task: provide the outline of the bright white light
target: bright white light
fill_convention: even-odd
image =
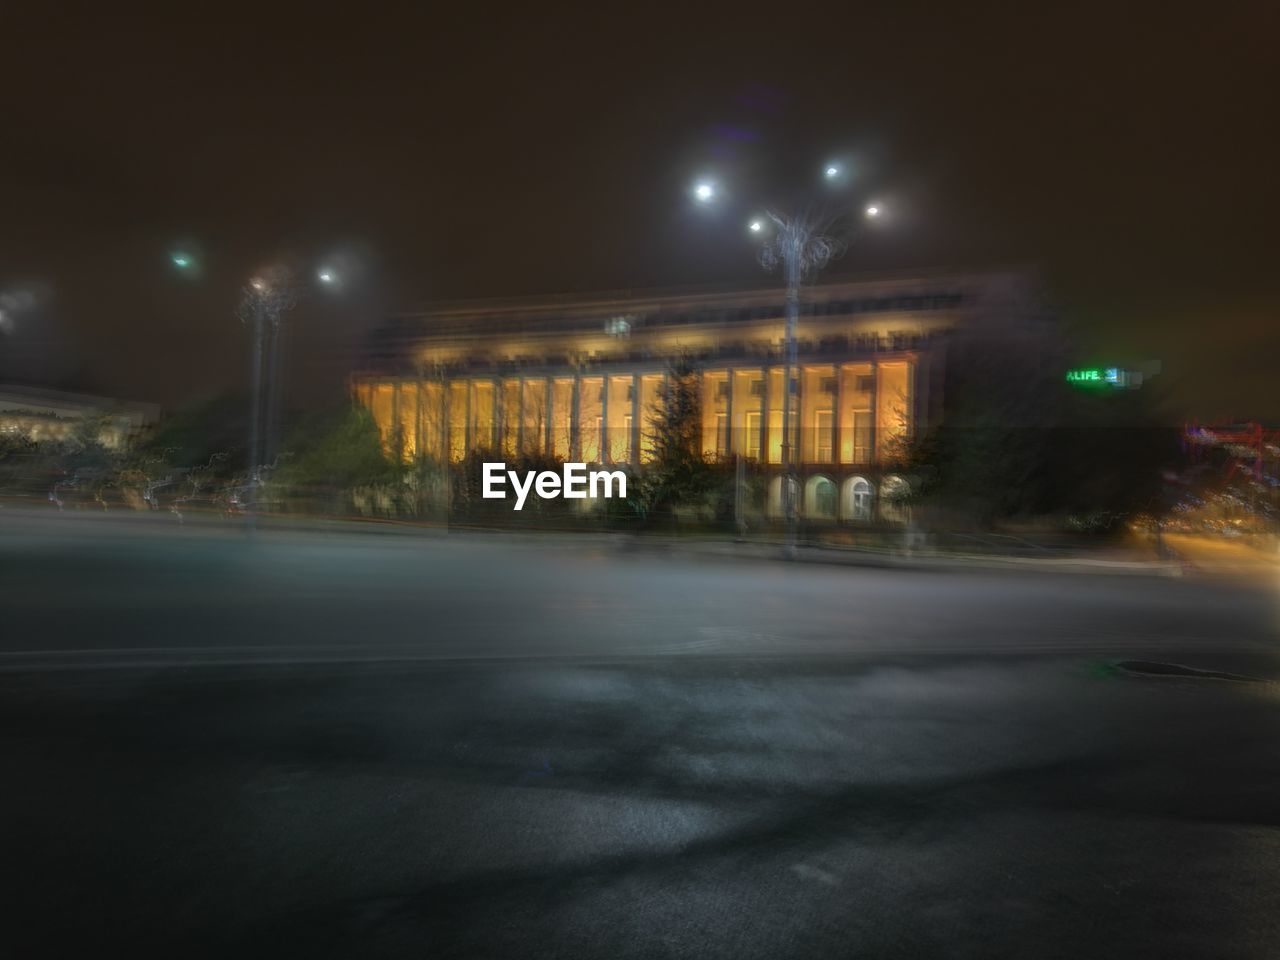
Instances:
[[[824,172],[827,179],[833,179],[839,176],[840,172],[841,172],[839,167],[835,165],[828,165]]]
[[[249,282],[250,287],[256,291],[261,292],[267,287],[265,281],[260,278],[254,277]]]
[[[697,200],[701,202],[708,202],[713,198],[715,193],[714,188],[710,183],[702,182],[696,185],[694,189],[694,194]]]
[[[753,220],[749,225],[749,229],[754,233],[758,233],[762,231],[763,227],[763,223],[759,220]]]
[[[322,283],[329,284],[333,283],[335,279],[334,275],[330,270],[322,269],[317,274],[318,278]]]
[[[880,215],[881,210],[879,206],[873,204],[866,207],[865,212],[867,217],[874,218]]]

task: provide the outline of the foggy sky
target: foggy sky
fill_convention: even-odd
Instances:
[[[436,299],[764,280],[736,216],[718,219],[691,212],[686,188],[696,174],[715,174],[739,206],[779,199],[836,155],[850,163],[852,196],[883,198],[894,220],[859,241],[828,275],[931,267],[1039,264],[1085,355],[1120,363],[1160,357],[1177,405],[1196,415],[1280,418],[1273,366],[1280,335],[1276,309],[1277,15],[1264,3],[1205,5],[1191,16],[1164,6],[808,5],[732,6],[369,4],[68,5],[0,5],[0,102],[4,134],[0,156],[0,289],[38,295],[0,338],[0,378],[72,386],[173,405],[242,382],[247,340],[234,312],[239,288],[255,268],[283,257],[305,267],[341,254],[350,268],[342,297],[306,297],[294,313],[295,398],[338,381],[359,336],[382,312]],[[177,275],[166,256],[179,243],[199,250],[205,269],[198,279]]]

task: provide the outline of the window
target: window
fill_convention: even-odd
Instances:
[[[724,401],[729,399],[729,382],[727,379],[722,381],[717,382],[715,397],[717,401]]]
[[[628,336],[631,331],[633,318],[629,316],[620,316],[611,318],[605,320],[605,330],[607,334],[617,337],[623,337]]]
[[[859,464],[869,463],[871,459],[872,429],[872,414],[870,410],[856,410],[852,412],[853,422],[853,462]]]
[[[832,377],[822,377],[820,381],[820,393],[831,395],[836,393],[836,379],[833,375]]]
[[[755,397],[761,397],[764,393],[764,382],[762,378],[750,380],[750,396]]]
[[[832,409],[815,411],[815,417],[814,428],[815,432],[814,443],[815,458],[817,462],[827,463],[833,461],[834,420]]]
[[[604,412],[606,416],[604,448],[601,462],[612,463],[628,462],[630,458],[631,432],[628,423],[633,415],[634,399],[634,375],[614,375],[607,377],[607,404]]]
[[[717,457],[725,457],[728,453],[728,415],[725,413],[716,413],[716,422],[715,452]]]
[[[603,425],[603,396],[604,386],[602,378],[585,378],[580,381],[578,418],[578,449],[575,457],[585,463],[603,462],[605,452],[601,445]]]
[[[640,460],[647,463],[652,461],[654,456],[654,439],[648,419],[657,408],[659,403],[659,392],[664,377],[660,374],[648,374],[641,378],[641,391],[639,405],[639,412],[641,419],[640,444]]]
[[[747,457],[759,459],[761,448],[761,413],[757,411],[747,411],[744,420],[746,433],[744,447],[744,452]]]
[[[856,386],[857,391],[861,393],[869,393],[873,390],[875,382],[875,375],[861,375],[857,377]]]

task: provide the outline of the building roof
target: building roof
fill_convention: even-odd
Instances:
[[[392,315],[371,335],[365,359],[372,369],[401,364],[417,349],[439,344],[488,341],[493,338],[616,332],[620,323],[625,333],[698,327],[726,327],[780,319],[785,311],[784,290],[777,284],[752,288],[707,288],[672,290],[626,291],[568,295],[441,302]],[[964,312],[971,315],[987,315],[1000,311],[1000,304],[1027,303],[1038,284],[1027,269],[964,273],[938,272],[870,277],[804,285],[801,296],[801,317],[830,317],[896,313],[915,314],[937,311]]]
[[[153,423],[159,419],[161,407],[156,404],[16,384],[0,384],[0,412],[27,412],[66,418],[79,418],[98,415],[126,416],[136,426]]]

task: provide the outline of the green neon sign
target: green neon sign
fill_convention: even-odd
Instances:
[[[1126,372],[1118,368],[1080,368],[1066,371],[1066,382],[1087,386],[1103,386],[1107,385],[1119,387],[1124,385],[1127,379]]]

